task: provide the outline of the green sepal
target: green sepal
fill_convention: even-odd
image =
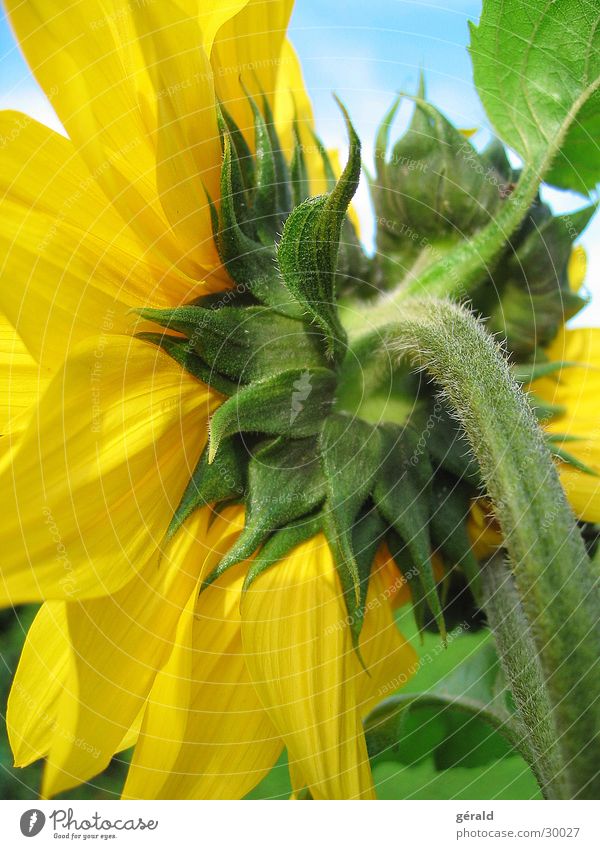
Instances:
[[[250,197],[255,184],[255,168],[253,155],[240,129],[231,115],[223,104],[219,103],[218,115],[220,127],[222,134],[229,133],[235,152],[242,178],[244,187]]]
[[[246,479],[246,469],[248,461],[247,452],[235,437],[234,437],[224,441],[214,463],[209,464],[207,448],[203,451],[167,530],[166,539],[170,540],[197,508],[224,500],[241,497],[245,491]]]
[[[247,189],[242,165],[232,136],[227,132],[224,118],[221,119],[223,158],[221,176],[221,214],[224,224],[235,222],[243,234],[251,239],[256,237],[256,229],[253,220],[251,208],[251,196],[252,188]]]
[[[221,200],[219,226],[216,241],[219,254],[230,276],[238,286],[251,292],[259,301],[286,313],[300,316],[301,312],[291,298],[289,293],[281,283],[275,261],[276,255],[274,243],[265,245],[244,233],[238,218],[238,205],[235,200],[236,195],[232,181],[234,172],[233,162],[232,141],[225,135],[223,161],[221,173]]]
[[[353,639],[358,640],[364,612],[361,608],[361,578],[358,564],[353,547],[353,531],[358,514],[371,493],[381,454],[381,441],[378,429],[362,420],[335,414],[325,420],[320,433],[319,446],[326,483],[327,498],[324,523],[324,529],[332,551],[342,586],[352,626]]]
[[[322,529],[323,520],[320,513],[314,516],[304,517],[275,532],[264,544],[252,562],[246,576],[242,591],[245,592],[258,577],[269,568],[279,562],[300,544],[317,535]]]
[[[192,304],[167,310],[144,309],[139,312],[141,316],[162,326],[182,333],[190,339],[190,344],[210,369],[225,375],[230,378],[247,383],[293,368],[314,368],[326,365],[321,348],[320,339],[317,333],[296,320],[280,314],[267,307],[224,307],[220,309],[206,309]]]
[[[370,181],[370,189],[378,225],[377,234],[376,285],[387,288],[409,273],[414,276],[413,268],[423,269],[437,257],[487,224],[502,202],[503,178],[496,173],[491,163],[483,163],[480,155],[470,142],[433,106],[423,99],[423,87],[421,82],[421,96],[405,96],[416,103],[411,122],[406,132],[388,152],[390,129],[400,102],[397,98],[378,129],[375,146],[376,179]]]
[[[352,531],[352,546],[358,569],[360,590],[360,603],[361,618],[364,618],[370,574],[375,557],[378,550],[385,538],[387,527],[377,510],[367,505],[361,512],[355,521]],[[358,632],[355,639],[358,640]]]
[[[255,187],[252,203],[253,222],[260,241],[265,244],[273,244],[283,222],[280,218],[278,205],[277,186],[277,168],[274,151],[272,145],[272,136],[266,123],[254,99],[247,93],[247,97],[253,113],[255,138]]]
[[[228,569],[251,556],[276,531],[314,511],[325,499],[325,487],[323,475],[316,451],[315,439],[303,439],[288,441],[279,439],[258,450],[248,466],[248,493],[245,527],[239,538],[204,582],[204,586],[208,586]]]
[[[488,326],[492,332],[498,332],[506,337],[509,349],[518,358],[532,355],[536,347],[544,347],[549,344],[565,321],[577,313],[587,301],[570,289],[567,270],[573,242],[585,228],[596,209],[596,205],[590,205],[567,216],[553,216],[547,206],[539,204],[532,208],[502,259],[494,275],[495,288],[499,287],[500,295],[490,292],[482,306],[489,315]]]
[[[519,383],[528,384],[538,379],[559,373],[564,369],[578,366],[576,362],[564,361],[538,362],[537,354],[533,363],[514,364],[511,368],[512,373],[514,377]]]
[[[447,470],[460,479],[467,481],[475,486],[481,486],[481,475],[479,466],[457,421],[450,415],[449,411],[438,403],[431,414],[430,420],[432,424],[425,434],[426,449],[435,463]]]
[[[389,528],[386,538],[387,544],[393,559],[408,585],[411,595],[412,611],[418,633],[422,636],[425,629],[425,619],[428,606],[425,600],[425,595],[422,583],[419,577],[418,569],[411,556],[409,549],[405,543],[393,528]]]
[[[442,637],[446,638],[446,627],[430,556],[431,548],[429,532],[430,486],[433,475],[428,455],[419,445],[420,435],[408,427],[403,429],[398,426],[387,425],[381,428],[383,443],[382,458],[373,492],[373,498],[381,514],[406,544],[421,583],[424,597],[433,615]]]
[[[348,207],[357,187],[360,174],[360,142],[344,110],[350,141],[350,152],[348,162],[335,188],[330,194],[308,199],[294,209],[286,222],[277,253],[279,267],[284,283],[292,295],[305,311],[322,329],[326,339],[328,353],[340,361],[345,352],[345,333],[340,323],[335,302],[335,279],[340,239],[343,224]]]
[[[294,146],[290,168],[290,175],[292,194],[293,206],[296,207],[303,203],[310,195],[310,186],[308,172],[302,144],[300,137],[297,121],[296,119],[293,126]]]
[[[438,472],[431,488],[432,496],[432,510],[430,520],[430,528],[433,544],[441,552],[445,561],[462,569],[470,585],[476,600],[480,593],[479,567],[472,550],[466,523],[470,512],[471,492],[466,490],[461,482],[442,472]]]
[[[331,192],[335,187],[337,180],[331,160],[327,151],[321,139],[311,127],[309,127],[309,132],[320,155],[321,159],[328,192]]]
[[[160,333],[143,332],[136,334],[136,338],[149,342],[159,347],[194,377],[223,394],[232,397],[238,390],[237,384],[229,380],[212,369],[201,359],[191,349],[189,340]]]
[[[549,449],[553,456],[576,469],[586,474],[588,474],[594,477],[599,477],[598,473],[592,468],[567,451],[559,445],[556,444],[548,437],[547,442]],[[571,440],[563,436],[561,440],[563,443]]]
[[[261,380],[239,389],[234,398],[228,399],[216,411],[209,422],[209,463],[213,460],[223,439],[235,433],[247,431],[299,438],[317,433],[332,404],[336,383],[336,375],[327,369],[319,368],[310,371],[306,369],[292,369]]]
[[[283,152],[280,143],[278,134],[276,129],[274,117],[267,97],[263,94],[263,110],[268,130],[271,140],[271,146],[275,164],[277,206],[282,223],[292,210],[293,206],[290,182],[290,172]]]
[[[566,411],[566,407],[563,405],[552,404],[547,402],[540,398],[532,392],[528,392],[527,397],[530,403],[533,412],[537,420],[541,422],[545,422],[557,416],[563,415]]]

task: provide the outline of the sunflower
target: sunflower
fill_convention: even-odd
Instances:
[[[470,580],[478,569],[466,527],[470,504],[481,483],[473,458],[449,449],[455,430],[429,389],[398,367],[387,403],[378,362],[366,393],[355,379],[351,329],[367,321],[373,288],[389,289],[400,267],[421,268],[433,258],[411,236],[417,224],[447,248],[446,217],[437,215],[437,201],[476,231],[502,203],[496,189],[465,166],[465,139],[425,102],[389,164],[379,155],[380,184],[373,197],[384,213],[379,256],[369,265],[348,211],[360,175],[360,143],[342,106],[350,140],[348,161],[341,174],[317,137],[298,62],[285,34],[292,4],[286,0],[241,0],[227,4],[79,2],[58,15],[44,2],[8,2],[10,19],[36,78],[51,98],[68,138],[13,112],[1,115],[3,198],[0,225],[4,256],[2,293],[3,433],[0,475],[4,494],[2,603],[44,602],[27,637],[9,700],[7,724],[17,766],[45,757],[43,796],[65,791],[101,772],[116,753],[134,747],[124,798],[241,798],[256,786],[286,750],[294,795],[319,799],[374,798],[363,717],[417,668],[416,654],[395,626],[394,607],[411,599],[419,627],[427,617],[446,633],[437,585],[445,568],[462,567]],[[586,474],[564,483],[579,516],[596,521],[595,439],[585,395],[594,389],[592,369],[565,360],[571,332],[559,329],[579,296],[553,290],[540,272],[533,300],[518,289],[515,269],[504,256],[507,335],[525,358],[555,337],[550,354],[560,362],[535,389],[556,415],[547,426],[568,475]],[[429,165],[420,170],[418,190],[397,191],[398,181],[417,179],[402,166],[425,142]],[[456,180],[441,184],[435,169],[442,149],[462,164]],[[536,258],[529,222],[518,235],[525,255]],[[561,449],[576,436],[588,463]],[[540,335],[529,303],[545,309]],[[509,166],[496,149],[488,157],[500,171]],[[399,240],[392,215],[406,217]],[[532,339],[519,340],[522,326],[533,327]],[[484,510],[479,525],[495,533]],[[596,355],[589,336],[584,362]]]
[[[274,116],[282,149],[311,138],[312,117],[295,55],[284,35],[292,3],[254,1],[212,5],[209,13],[194,3],[116,4],[85,1],[57,14],[48,3],[8,3],[10,19],[34,74],[53,102],[68,139],[17,113],[2,113],[3,198],[0,231],[4,255],[2,298],[4,513],[3,604],[44,601],[29,632],[10,696],[7,721],[16,766],[46,757],[42,794],[50,797],[100,773],[115,753],[136,744],[124,796],[142,798],[238,798],[250,791],[272,767],[286,746],[295,792],[307,787],[314,798],[371,798],[373,790],[361,718],[414,662],[415,654],[394,626],[391,597],[406,594],[391,558],[378,554],[366,600],[360,659],[349,633],[344,597],[327,542],[320,533],[297,546],[242,595],[243,565],[230,570],[201,594],[201,585],[244,528],[243,505],[198,509],[172,540],[164,535],[205,446],[208,420],[225,398],[159,348],[132,334],[131,308],[165,310],[232,287],[213,240],[209,197],[218,202],[223,143],[218,118],[225,113],[241,137],[252,140],[254,99],[262,98]],[[323,162],[313,142],[303,158],[312,195],[323,181]]]

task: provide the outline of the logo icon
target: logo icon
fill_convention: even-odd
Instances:
[[[33,837],[40,833],[44,826],[46,818],[43,812],[38,809],[30,809],[23,813],[20,820],[20,828],[23,835],[29,837]]]
[[[293,383],[294,392],[292,394],[292,399],[290,419],[290,424],[292,424],[304,407],[303,401],[307,400],[310,395],[312,390],[311,375],[309,371],[304,371],[298,380]]]

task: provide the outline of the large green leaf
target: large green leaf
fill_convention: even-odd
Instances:
[[[537,163],[542,170],[549,169],[546,180],[560,187],[585,192],[591,190],[600,178],[600,154],[597,141],[600,134],[600,99],[597,94],[600,83],[600,34],[597,5],[589,0],[561,0],[555,3],[544,0],[484,0],[480,24],[471,28],[471,51],[476,85],[489,117],[498,135],[518,152],[527,163]]]

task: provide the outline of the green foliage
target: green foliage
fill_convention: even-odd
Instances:
[[[484,0],[480,24],[471,28],[471,51],[475,82],[489,118],[499,136],[519,153],[526,162],[550,169],[546,179],[557,186],[586,193],[600,180],[600,162],[597,149],[597,140],[600,134],[600,110],[595,96],[600,85],[600,37],[595,10],[588,0],[563,0],[559,3],[549,3],[544,0]]]
[[[337,184],[329,194],[307,199],[297,206],[286,221],[277,253],[278,264],[286,287],[305,312],[322,330],[326,338],[328,353],[338,359],[344,356],[345,333],[340,322],[335,304],[335,285],[339,245],[347,209],[356,190],[360,174],[360,142],[345,110],[344,111],[350,142],[350,152],[348,162]]]

